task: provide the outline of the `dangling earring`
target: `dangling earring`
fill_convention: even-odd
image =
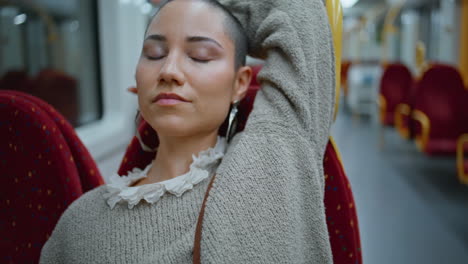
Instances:
[[[142,120],[142,118],[139,110],[138,109],[137,115],[135,119],[135,136],[137,139],[143,151],[148,152],[156,152],[157,150],[157,148],[153,149],[146,145],[143,141],[139,132],[139,126]]]
[[[241,101],[237,100],[231,105],[231,108],[228,119],[228,126],[226,135],[226,139],[228,143],[229,143],[235,133],[235,132],[237,125],[237,118],[238,106],[240,102]]]

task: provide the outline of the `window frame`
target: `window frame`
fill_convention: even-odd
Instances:
[[[128,87],[135,85],[134,75],[136,64],[140,54],[148,16],[142,12],[141,5],[138,1],[122,0],[116,1],[98,0],[98,35],[101,79],[102,119],[81,126],[76,129],[78,135],[97,163],[117,154],[128,145],[133,135],[135,128],[134,120],[137,107],[137,97],[127,92]]]

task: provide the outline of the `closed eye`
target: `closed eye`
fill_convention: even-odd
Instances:
[[[165,57],[166,56],[160,56],[156,57],[148,56],[147,54],[146,58],[150,60],[159,60]]]
[[[199,63],[207,63],[211,61],[208,59],[200,59],[192,57],[191,58],[192,60]]]

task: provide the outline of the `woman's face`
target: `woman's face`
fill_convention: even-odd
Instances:
[[[175,136],[190,136],[200,134],[215,133],[226,118],[231,103],[236,100],[241,100],[249,84],[251,72],[250,68],[244,67],[236,71],[234,67],[235,53],[235,45],[225,31],[223,14],[219,11],[200,1],[173,1],[166,5],[153,20],[149,26],[145,39],[142,53],[136,71],[136,78],[140,110],[143,117],[160,135]]]

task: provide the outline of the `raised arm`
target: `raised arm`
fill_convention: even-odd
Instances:
[[[217,172],[216,178],[207,201],[201,244],[201,263],[332,263],[323,199],[324,195],[323,154],[328,139],[334,104],[334,62],[331,35],[323,0],[221,0],[240,20],[247,32],[249,38],[251,55],[265,59],[265,64],[258,76],[262,87],[257,95],[253,111],[250,116],[243,134],[235,137]]]
[[[249,118],[249,128],[263,122],[275,123],[297,130],[314,143],[318,150],[322,152],[328,139],[330,126],[333,113],[335,85],[334,72],[334,59],[332,39],[324,3],[320,0],[221,0],[239,19],[247,33],[249,40],[249,55],[265,59],[265,64],[258,76],[258,80],[262,84],[262,88],[257,97],[254,110]]]

